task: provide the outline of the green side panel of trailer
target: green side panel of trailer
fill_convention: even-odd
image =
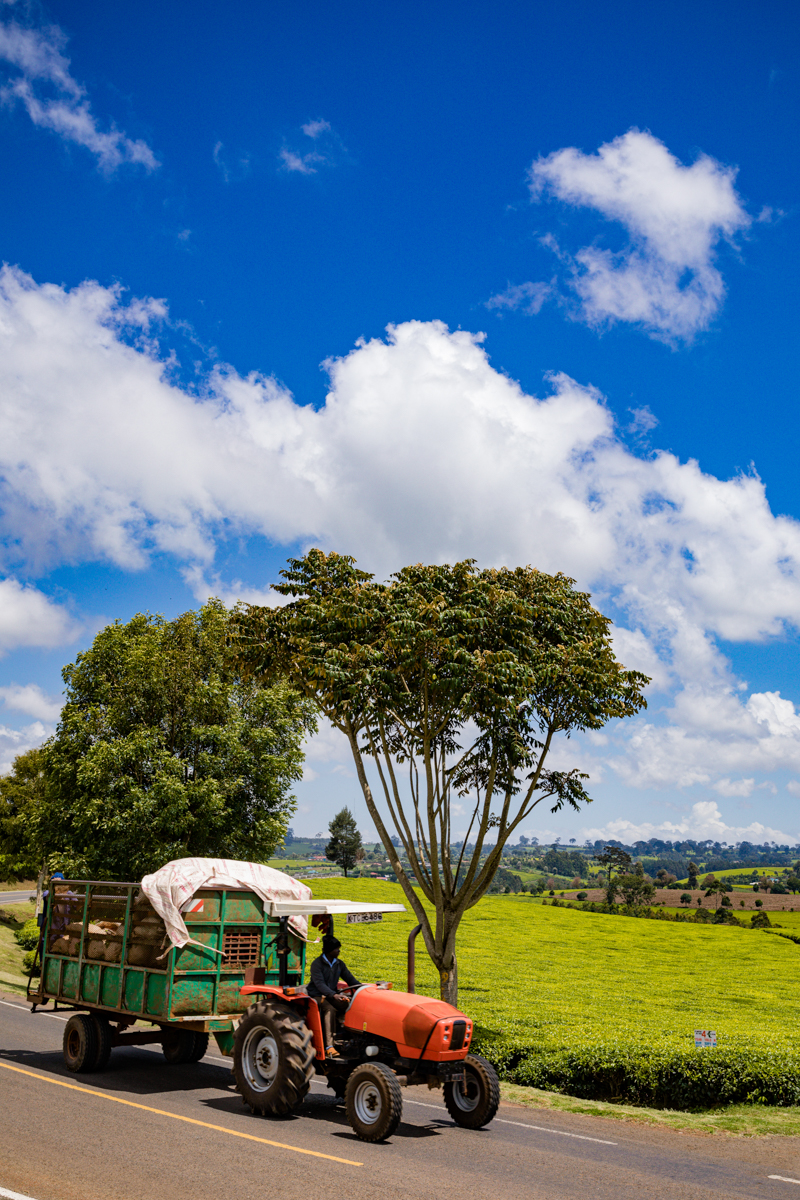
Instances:
[[[49,907],[43,937],[41,991],[37,999],[51,998],[66,1004],[104,1010],[111,1016],[139,1017],[163,1024],[194,1018],[205,1022],[226,1041],[232,1034],[231,1018],[247,1010],[251,998],[241,995],[246,966],[264,966],[267,983],[279,983],[279,962],[274,942],[280,931],[279,921],[265,917],[262,899],[246,890],[204,889],[194,895],[191,912],[183,913],[191,943],[165,952],[140,932],[150,906],[142,902],[140,884],[65,880],[57,885]],[[306,943],[290,931],[286,969],[290,985],[304,981]],[[110,928],[105,933],[89,932],[90,923],[96,931],[102,921]]]

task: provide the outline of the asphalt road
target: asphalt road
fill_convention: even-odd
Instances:
[[[437,1093],[417,1088],[404,1091],[404,1121],[388,1143],[370,1146],[357,1140],[324,1084],[315,1083],[298,1116],[279,1120],[259,1119],[250,1114],[232,1088],[230,1067],[211,1044],[208,1056],[199,1064],[169,1067],[156,1048],[116,1049],[106,1073],[75,1076],[66,1071],[61,1055],[62,1014],[32,1013],[16,996],[0,998],[0,1195],[17,1192],[34,1200],[173,1200],[178,1195],[200,1200],[226,1194],[249,1200],[271,1195],[381,1200],[426,1200],[451,1194],[463,1199],[504,1197],[534,1200],[641,1200],[643,1195],[668,1200],[800,1197],[800,1138],[741,1139],[722,1136],[703,1137],[641,1127],[628,1122],[504,1106],[489,1129],[472,1133],[453,1125]]]
[[[36,897],[36,890],[33,891],[22,891],[0,892],[0,907],[9,904],[21,903]]]

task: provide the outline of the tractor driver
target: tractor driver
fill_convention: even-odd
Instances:
[[[318,1002],[321,1011],[325,1044],[325,1052],[327,1056],[334,1056],[338,1054],[333,1044],[337,1015],[347,1010],[350,1001],[336,989],[340,979],[351,986],[360,986],[360,982],[350,972],[343,961],[338,957],[341,946],[340,941],[332,935],[327,935],[322,939],[323,953],[311,963],[309,983],[307,989],[307,994]]]

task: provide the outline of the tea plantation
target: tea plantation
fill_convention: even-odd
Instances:
[[[459,1006],[476,1021],[480,1051],[493,1060],[506,1080],[581,1096],[683,1108],[738,1102],[800,1104],[800,1000],[797,983],[800,947],[784,938],[756,930],[644,920],[547,906],[525,895],[486,898],[465,917],[458,938]],[[386,978],[405,989],[407,935],[416,922],[410,910],[372,926],[336,924],[347,964],[364,981]],[[377,881],[335,879],[314,884],[315,895],[403,903],[399,886]],[[419,938],[417,945],[417,991],[438,996],[437,976]],[[714,1029],[719,1037],[717,1050],[694,1050],[694,1029]]]

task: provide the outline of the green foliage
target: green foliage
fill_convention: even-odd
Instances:
[[[37,814],[44,792],[44,756],[41,748],[35,748],[15,758],[10,775],[0,778],[0,881],[16,882],[21,879],[37,877],[40,863],[34,838]]]
[[[193,855],[266,860],[284,836],[295,802],[289,789],[301,776],[302,738],[313,725],[309,704],[279,680],[267,690],[239,678],[228,654],[229,615],[220,601],[212,601],[171,621],[139,613],[128,624],[115,623],[101,630],[90,648],[63,670],[67,698],[56,735],[43,750],[47,785],[37,813],[36,843],[39,851],[64,870],[91,878],[137,879],[170,859]]]
[[[467,914],[461,928],[458,954],[460,1006],[479,1026],[476,1050],[494,1061],[508,1080],[585,1095],[629,1097],[635,1103],[661,1103],[690,1107],[703,1103],[702,1088],[718,1086],[726,1104],[735,1097],[761,1103],[789,1103],[800,1076],[800,997],[796,984],[798,948],[789,940],[738,925],[638,919],[550,906],[525,896],[487,898]],[[347,963],[360,979],[388,978],[405,988],[406,938],[417,918],[410,913],[386,916],[379,926],[346,926],[340,933]],[[316,895],[402,903],[401,890],[387,883],[338,879],[311,883]],[[417,956],[417,992],[435,995],[438,981],[430,963]],[[720,1042],[717,1050],[694,1050],[694,1028],[715,1028]],[[615,980],[613,1002],[609,1002],[608,978]],[[747,1086],[736,1084],[737,1070]]]
[[[363,855],[362,839],[352,812],[345,806],[334,817],[329,824],[330,839],[325,850],[326,858],[341,867],[346,877]]]
[[[681,905],[687,905],[691,904],[692,898],[691,894],[685,892],[681,894],[680,900]]]
[[[633,907],[637,907],[649,903],[655,896],[655,887],[653,883],[646,880],[642,873],[634,872],[630,874],[619,875],[614,882],[617,890],[621,895],[625,904]]]
[[[36,955],[35,948],[28,951],[23,955],[22,963],[23,973],[30,975]],[[38,962],[36,968],[33,973],[36,977],[41,974],[40,965]]]
[[[40,931],[37,922],[35,918],[31,918],[25,922],[21,929],[17,930],[14,935],[16,941],[24,950],[29,951],[34,950],[38,944]]]
[[[477,570],[473,562],[404,568],[380,585],[348,557],[313,549],[302,559],[292,559],[277,590],[293,600],[278,608],[247,606],[240,611],[237,641],[243,662],[265,680],[284,674],[348,738],[366,804],[407,898],[422,925],[426,948],[439,969],[445,998],[455,997],[453,963],[456,931],[464,913],[488,891],[506,843],[538,803],[549,800],[553,813],[568,804],[577,810],[588,799],[580,770],[549,770],[546,761],[554,736],[603,727],[609,720],[632,715],[644,706],[645,675],[625,670],[613,655],[609,623],[565,575],[547,575],[532,568]],[[451,853],[451,805],[453,796],[469,796],[473,807],[459,856]],[[433,925],[413,888],[414,879],[437,915]],[[368,779],[372,762],[379,777],[383,812]],[[392,824],[410,865],[406,872],[392,840]]]
[[[777,1052],[738,1050],[654,1050],[595,1044],[589,1049],[568,1050],[553,1054],[533,1055],[507,1046],[493,1055],[492,1041],[478,1039],[472,1049],[492,1059],[503,1078],[515,1083],[597,1100],[610,1099],[640,1105],[686,1110],[740,1103],[792,1106],[800,1103],[800,1056],[787,1057]]]
[[[751,925],[755,928],[765,928],[771,926],[771,922],[767,912],[762,910],[752,914],[751,919]],[[757,900],[755,904],[760,904]]]

